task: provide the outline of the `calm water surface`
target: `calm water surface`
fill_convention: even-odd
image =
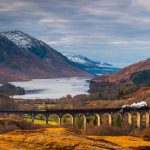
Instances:
[[[65,96],[69,94],[73,96],[80,94],[87,94],[87,92],[89,88],[89,83],[86,81],[91,79],[88,78],[74,77],[70,78],[64,78],[46,79],[36,79],[29,81],[13,82],[11,83],[17,86],[23,87],[25,89],[26,93],[25,95],[17,96],[15,96],[15,98],[32,99],[44,99],[48,98],[52,99],[55,98],[59,98]]]

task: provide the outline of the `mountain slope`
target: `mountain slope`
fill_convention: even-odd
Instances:
[[[89,76],[91,75],[74,66],[71,63],[68,59],[52,48],[43,42],[36,39],[22,32],[18,31],[9,31],[11,32],[6,32],[0,33],[0,54],[1,52],[0,59],[0,73],[1,81],[4,80],[27,80],[35,78],[48,78],[76,76]]]
[[[86,71],[93,74],[102,74],[109,73],[118,72],[120,69],[113,66],[112,65],[105,62],[94,61],[84,56],[80,55],[76,55],[63,53],[63,55],[67,57],[73,64]]]
[[[121,99],[125,97],[127,95],[136,91],[141,87],[146,86],[150,86],[150,59],[148,59],[132,65],[131,65],[123,69],[119,72],[117,73],[109,74],[98,76],[90,81],[90,88],[89,92],[92,93],[96,93],[94,94],[99,95],[98,99]]]
[[[119,72],[112,74],[99,76],[94,79],[97,82],[102,82],[100,81],[104,82],[102,81],[113,83],[121,83],[130,82],[131,80],[132,75],[139,72],[143,71],[147,70],[145,71],[150,71],[150,59],[148,59],[143,61],[142,61],[135,64],[129,66],[123,69]]]
[[[19,109],[18,104],[13,101],[14,100],[8,97],[2,96],[0,96],[0,110],[12,110]]]

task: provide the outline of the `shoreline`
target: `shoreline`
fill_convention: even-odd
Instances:
[[[25,95],[15,95],[14,98],[21,99],[56,99],[61,98],[67,95],[75,96],[76,95],[84,94],[88,94],[89,86],[89,82],[91,79],[92,78],[80,77],[73,77],[65,78],[67,77],[62,77],[62,78],[44,79],[34,79],[29,81],[11,82],[13,85],[24,88],[26,93]]]

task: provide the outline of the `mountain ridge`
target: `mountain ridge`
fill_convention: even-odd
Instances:
[[[5,80],[10,81],[25,80],[29,80],[35,78],[50,78],[63,77],[84,76],[91,76],[90,74],[80,69],[75,66],[73,66],[69,60],[58,52],[49,46],[47,44],[29,36],[29,35],[19,31],[8,31],[10,32],[0,33],[0,50],[1,54],[0,59],[0,76],[2,81]],[[10,40],[11,34],[12,34],[17,37],[21,35],[19,40],[19,42],[21,38],[27,38],[29,37],[32,41],[30,46],[25,47],[24,48],[25,44],[21,47],[19,43]],[[8,36],[9,34],[9,38],[8,40]]]
[[[95,77],[95,78],[90,81],[90,88],[89,92],[92,93],[99,95],[99,99],[118,99],[122,98],[126,95],[127,95],[136,91],[141,87],[143,87],[150,86],[150,59],[146,59],[148,60],[141,61],[137,63],[131,65],[127,67],[116,73],[111,74],[107,74]]]
[[[130,78],[132,74],[142,71],[147,70],[149,71],[150,69],[150,59],[146,59],[146,60],[141,61],[134,64],[128,66],[124,68],[119,72],[112,74],[105,75],[99,76],[98,76],[94,79],[92,79],[98,81],[98,79],[101,83],[101,81],[112,82],[110,83],[117,82],[125,82],[130,81]]]

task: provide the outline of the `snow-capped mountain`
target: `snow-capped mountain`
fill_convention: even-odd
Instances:
[[[27,34],[20,31],[15,30],[13,31],[2,32],[0,33],[6,37],[16,45],[21,48],[23,49],[21,50],[26,50],[26,52],[30,52],[35,54],[41,58],[45,58],[47,49],[51,49],[51,51],[55,51],[52,48],[42,41],[39,40]]]
[[[0,35],[0,81],[5,80],[11,81],[14,80],[26,80],[38,78],[50,78],[63,77],[86,76],[90,76],[92,75],[79,68],[70,62],[67,58],[57,51],[45,43],[27,34],[20,31],[9,31],[7,32],[1,32]]]
[[[108,66],[112,66],[112,65],[105,62],[94,61],[84,56],[80,55],[76,55],[63,53],[63,55],[67,57],[70,61],[84,65],[89,66],[97,66],[101,67],[104,66],[102,67],[106,66],[104,67]]]
[[[89,72],[93,74],[100,74],[109,73],[116,72],[120,70],[121,69],[117,68],[110,64],[105,62],[95,61],[88,58],[84,56],[80,55],[76,55],[64,53],[62,54],[67,57],[70,61],[75,64],[82,69]]]
[[[1,34],[8,38],[8,39],[14,43],[18,46],[24,48],[32,48],[30,47],[37,45],[35,46],[39,45],[37,46],[43,45],[47,45],[42,41],[38,40],[35,38],[27,34],[20,31],[15,30],[13,31],[1,32]]]
[[[36,39],[31,38],[29,35],[22,33],[24,32],[18,31],[9,31],[7,32],[3,32],[1,33],[14,43],[18,46],[25,48],[30,48],[36,40]]]
[[[44,63],[43,67],[37,66],[40,67],[40,70],[44,69],[44,66],[46,67],[45,71],[46,69],[50,77],[53,73],[53,76],[76,76],[80,74],[84,76],[89,75],[86,73],[98,74],[109,73],[118,71],[118,68],[113,67],[112,65],[104,62],[94,61],[86,57],[79,55],[62,54],[58,52],[42,41],[39,40],[27,34],[20,31],[15,30],[13,31],[1,32],[1,35],[5,36],[5,37],[17,46],[20,51],[26,55],[33,55],[29,57],[34,60],[33,56],[39,58],[39,61],[43,61],[40,63]],[[43,72],[44,76],[47,74]]]

